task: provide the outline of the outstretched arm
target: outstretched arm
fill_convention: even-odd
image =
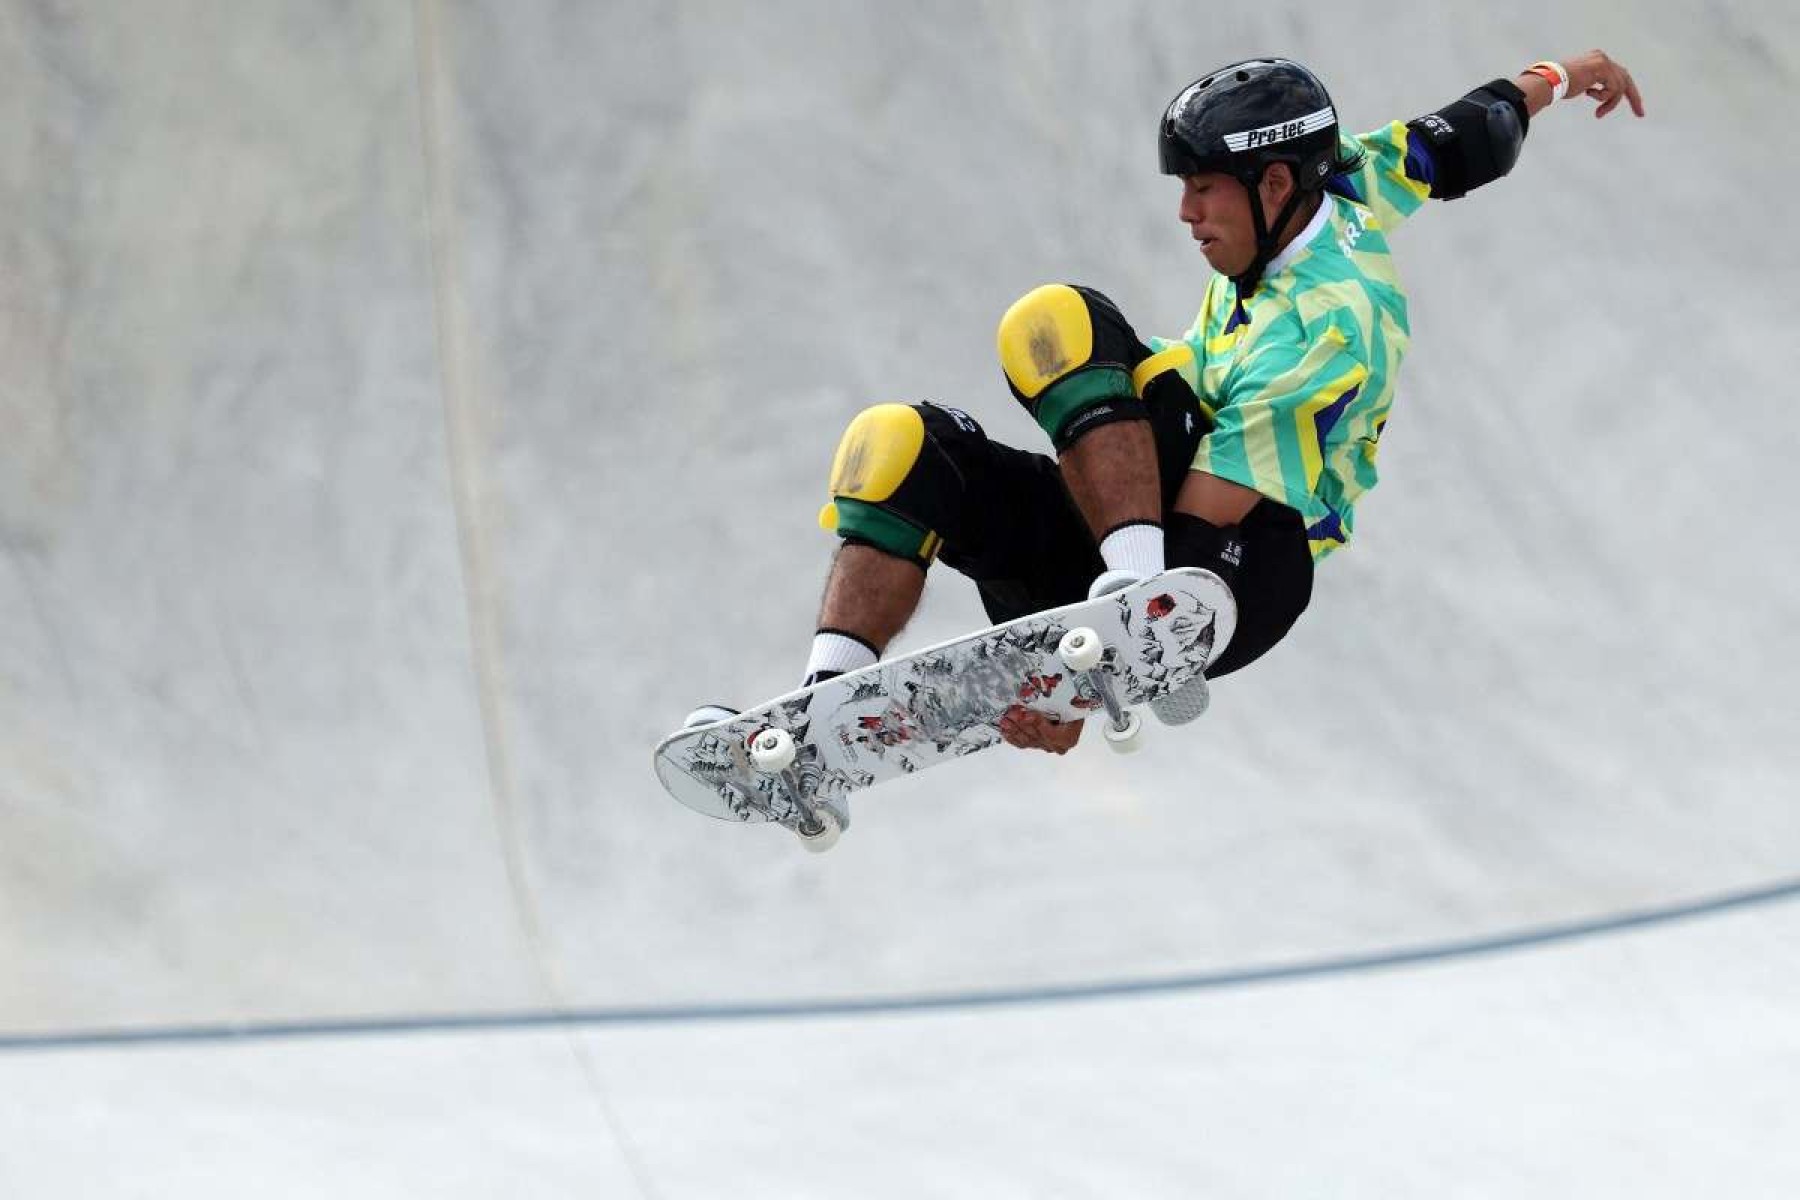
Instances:
[[[1528,113],[1534,116],[1552,103],[1553,99],[1584,95],[1597,102],[1596,118],[1604,118],[1623,102],[1628,102],[1633,113],[1640,118],[1646,114],[1642,99],[1629,70],[1601,50],[1595,49],[1581,55],[1537,65],[1519,75],[1514,82],[1524,94]],[[1559,76],[1566,81],[1566,86],[1552,82]]]
[[[1416,192],[1427,189],[1433,199],[1456,199],[1509,173],[1519,155],[1531,118],[1562,96],[1586,95],[1598,103],[1597,115],[1604,116],[1627,100],[1636,114],[1643,116],[1642,99],[1627,69],[1596,49],[1562,63],[1544,62],[1535,64],[1512,80],[1496,79],[1439,110],[1405,123],[1409,146],[1404,169]],[[1414,145],[1425,152],[1415,155]]]

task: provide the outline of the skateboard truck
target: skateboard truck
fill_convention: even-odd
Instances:
[[[750,761],[757,772],[772,777],[799,816],[790,826],[800,837],[808,850],[822,853],[835,845],[842,832],[842,824],[837,815],[826,806],[814,804],[806,794],[798,773],[793,766],[797,751],[792,735],[784,729],[768,728],[756,734],[749,742]]]
[[[1142,719],[1120,701],[1110,673],[1101,665],[1105,648],[1102,640],[1092,628],[1078,627],[1067,632],[1058,644],[1058,656],[1067,668],[1096,692],[1107,712],[1109,721],[1101,728],[1107,743],[1115,752],[1129,753],[1141,748]]]

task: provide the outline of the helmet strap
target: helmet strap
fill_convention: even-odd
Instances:
[[[1249,267],[1242,273],[1232,278],[1241,301],[1246,300],[1254,293],[1268,264],[1277,254],[1276,240],[1298,210],[1304,199],[1304,194],[1297,184],[1275,220],[1272,231],[1265,218],[1259,194],[1260,182],[1270,166],[1264,163],[1253,176],[1239,176],[1248,193],[1256,237],[1257,253]]]

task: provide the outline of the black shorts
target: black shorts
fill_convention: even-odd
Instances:
[[[945,409],[921,405],[933,435],[962,477],[962,503],[939,531],[945,539],[939,560],[975,581],[988,616],[996,623],[1085,599],[1089,585],[1105,568],[1095,539],[1069,493],[1054,459],[993,441],[962,413],[952,420]],[[1285,635],[1310,602],[1313,566],[1304,523],[1297,511],[1264,497],[1226,537],[1169,537],[1169,566],[1202,566],[1219,574],[1232,589],[1238,605],[1238,628],[1224,654],[1207,670],[1210,678],[1228,674],[1259,658]],[[1201,436],[1180,413],[1153,414],[1152,425],[1163,467],[1165,515],[1172,504]],[[1216,552],[1221,544],[1237,542],[1236,563]],[[1185,533],[1213,527],[1185,517]]]

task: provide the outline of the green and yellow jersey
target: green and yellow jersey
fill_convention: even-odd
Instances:
[[[1341,138],[1345,149],[1363,155],[1361,170],[1332,180],[1325,201],[1304,231],[1270,263],[1254,293],[1245,301],[1229,277],[1214,277],[1192,328],[1181,339],[1150,339],[1151,350],[1161,352],[1185,344],[1193,356],[1180,355],[1179,369],[1213,417],[1214,429],[1202,442],[1192,466],[1255,490],[1299,511],[1305,520],[1315,562],[1349,541],[1356,500],[1377,482],[1376,451],[1392,403],[1396,373],[1409,341],[1406,299],[1391,259],[1386,235],[1428,198],[1432,171],[1428,152],[1399,121],[1370,134]]]

